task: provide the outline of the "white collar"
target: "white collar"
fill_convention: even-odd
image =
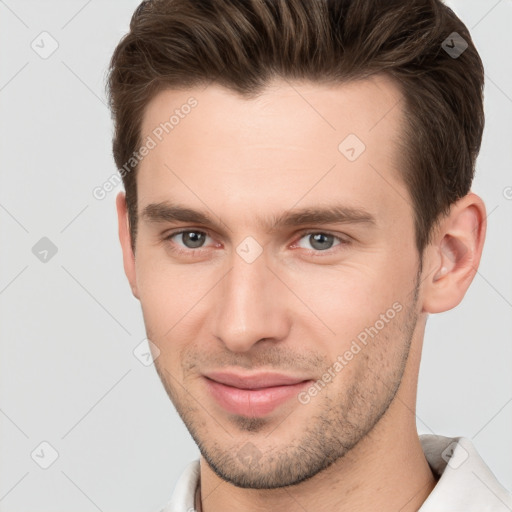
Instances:
[[[449,438],[449,437],[426,434],[419,436],[425,456],[434,473],[440,477],[437,484],[418,512],[512,512],[512,495],[498,481],[478,453],[469,439],[462,437]],[[196,489],[199,483],[200,473],[200,467],[199,460],[195,460],[188,465],[177,482],[171,499],[160,512],[195,512],[194,506]]]
[[[512,495],[502,486],[477,452],[471,440],[464,437],[451,438],[433,435],[421,435],[420,438],[425,456],[432,470],[440,477],[435,487],[418,512],[512,512]]]

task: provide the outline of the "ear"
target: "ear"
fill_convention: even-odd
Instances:
[[[486,231],[486,210],[482,198],[471,192],[452,205],[449,215],[443,218],[429,245],[425,250],[423,268],[423,311],[429,313],[436,313],[450,310],[459,304],[464,296],[477,271],[480,262]]]
[[[129,220],[125,194],[124,192],[119,192],[116,198],[116,204],[118,219],[118,228],[119,238],[122,249],[124,270],[130,284],[134,296],[139,299],[138,291],[136,281],[135,257],[131,245],[131,238],[129,226]]]

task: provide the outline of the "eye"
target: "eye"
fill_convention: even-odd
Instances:
[[[192,255],[202,252],[207,249],[207,245],[213,241],[212,237],[208,233],[204,231],[193,229],[174,231],[163,238],[170,242],[169,249],[177,253]],[[334,247],[349,245],[349,241],[328,232],[315,231],[303,232],[301,238],[291,246],[293,248],[297,247],[307,249],[311,252],[316,253],[328,252]]]
[[[323,232],[309,232],[301,234],[302,236],[296,245],[302,248],[309,249],[312,247],[315,252],[327,251],[333,247],[346,243],[347,243],[339,237],[329,233]],[[306,240],[305,244],[302,240]],[[306,246],[309,244],[310,247]],[[334,242],[338,241],[338,243]]]
[[[168,240],[179,246],[189,249],[193,250],[202,248],[207,238],[210,238],[208,234],[203,231],[195,230],[184,230],[172,233],[165,237],[165,240]]]

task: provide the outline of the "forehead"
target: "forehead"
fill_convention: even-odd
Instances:
[[[268,144],[270,136],[282,143],[297,141],[302,135],[313,144],[323,140],[330,145],[331,139],[325,139],[325,134],[331,132],[335,140],[349,130],[370,143],[382,133],[376,129],[384,120],[387,130],[391,127],[399,129],[402,119],[402,95],[397,85],[391,78],[381,74],[370,78],[331,84],[292,81],[276,79],[254,98],[247,99],[228,89],[214,83],[208,86],[182,90],[163,89],[147,105],[141,122],[141,133],[145,135],[164,130],[163,136],[171,134],[177,142],[182,142],[194,130],[198,143],[209,144],[226,135],[233,139],[233,143],[249,138],[248,142],[260,141]],[[287,130],[279,131],[278,126],[287,126]],[[211,124],[216,126],[215,132],[211,132]],[[170,121],[166,131],[164,124]]]
[[[402,133],[403,121],[402,94],[392,80],[382,75],[368,79],[332,85],[280,80],[273,82],[258,97],[246,99],[216,84],[187,90],[164,90],[154,97],[146,108],[141,127],[142,141],[152,140],[152,148],[140,163],[138,175],[139,206],[179,196],[180,201],[205,209],[200,197],[207,197],[219,207],[237,206],[271,208],[279,203],[286,208],[300,201],[306,206],[337,197],[346,200],[348,208],[376,203],[374,209],[390,207],[393,200],[407,195],[400,173],[400,155],[397,142]]]

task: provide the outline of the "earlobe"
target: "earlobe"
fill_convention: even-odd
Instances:
[[[436,313],[446,311],[453,308],[459,304],[464,296],[476,273],[479,265],[484,243],[486,227],[486,217],[485,206],[481,198],[474,193],[470,193],[452,205],[449,215],[442,220],[433,240],[425,252],[427,262],[424,266],[423,311],[429,313]]]
[[[131,239],[125,193],[123,192],[119,192],[116,198],[116,206],[118,218],[118,232],[122,250],[123,258],[123,263],[125,274],[128,279],[133,294],[138,300],[139,297],[136,278],[135,259],[131,243]]]

